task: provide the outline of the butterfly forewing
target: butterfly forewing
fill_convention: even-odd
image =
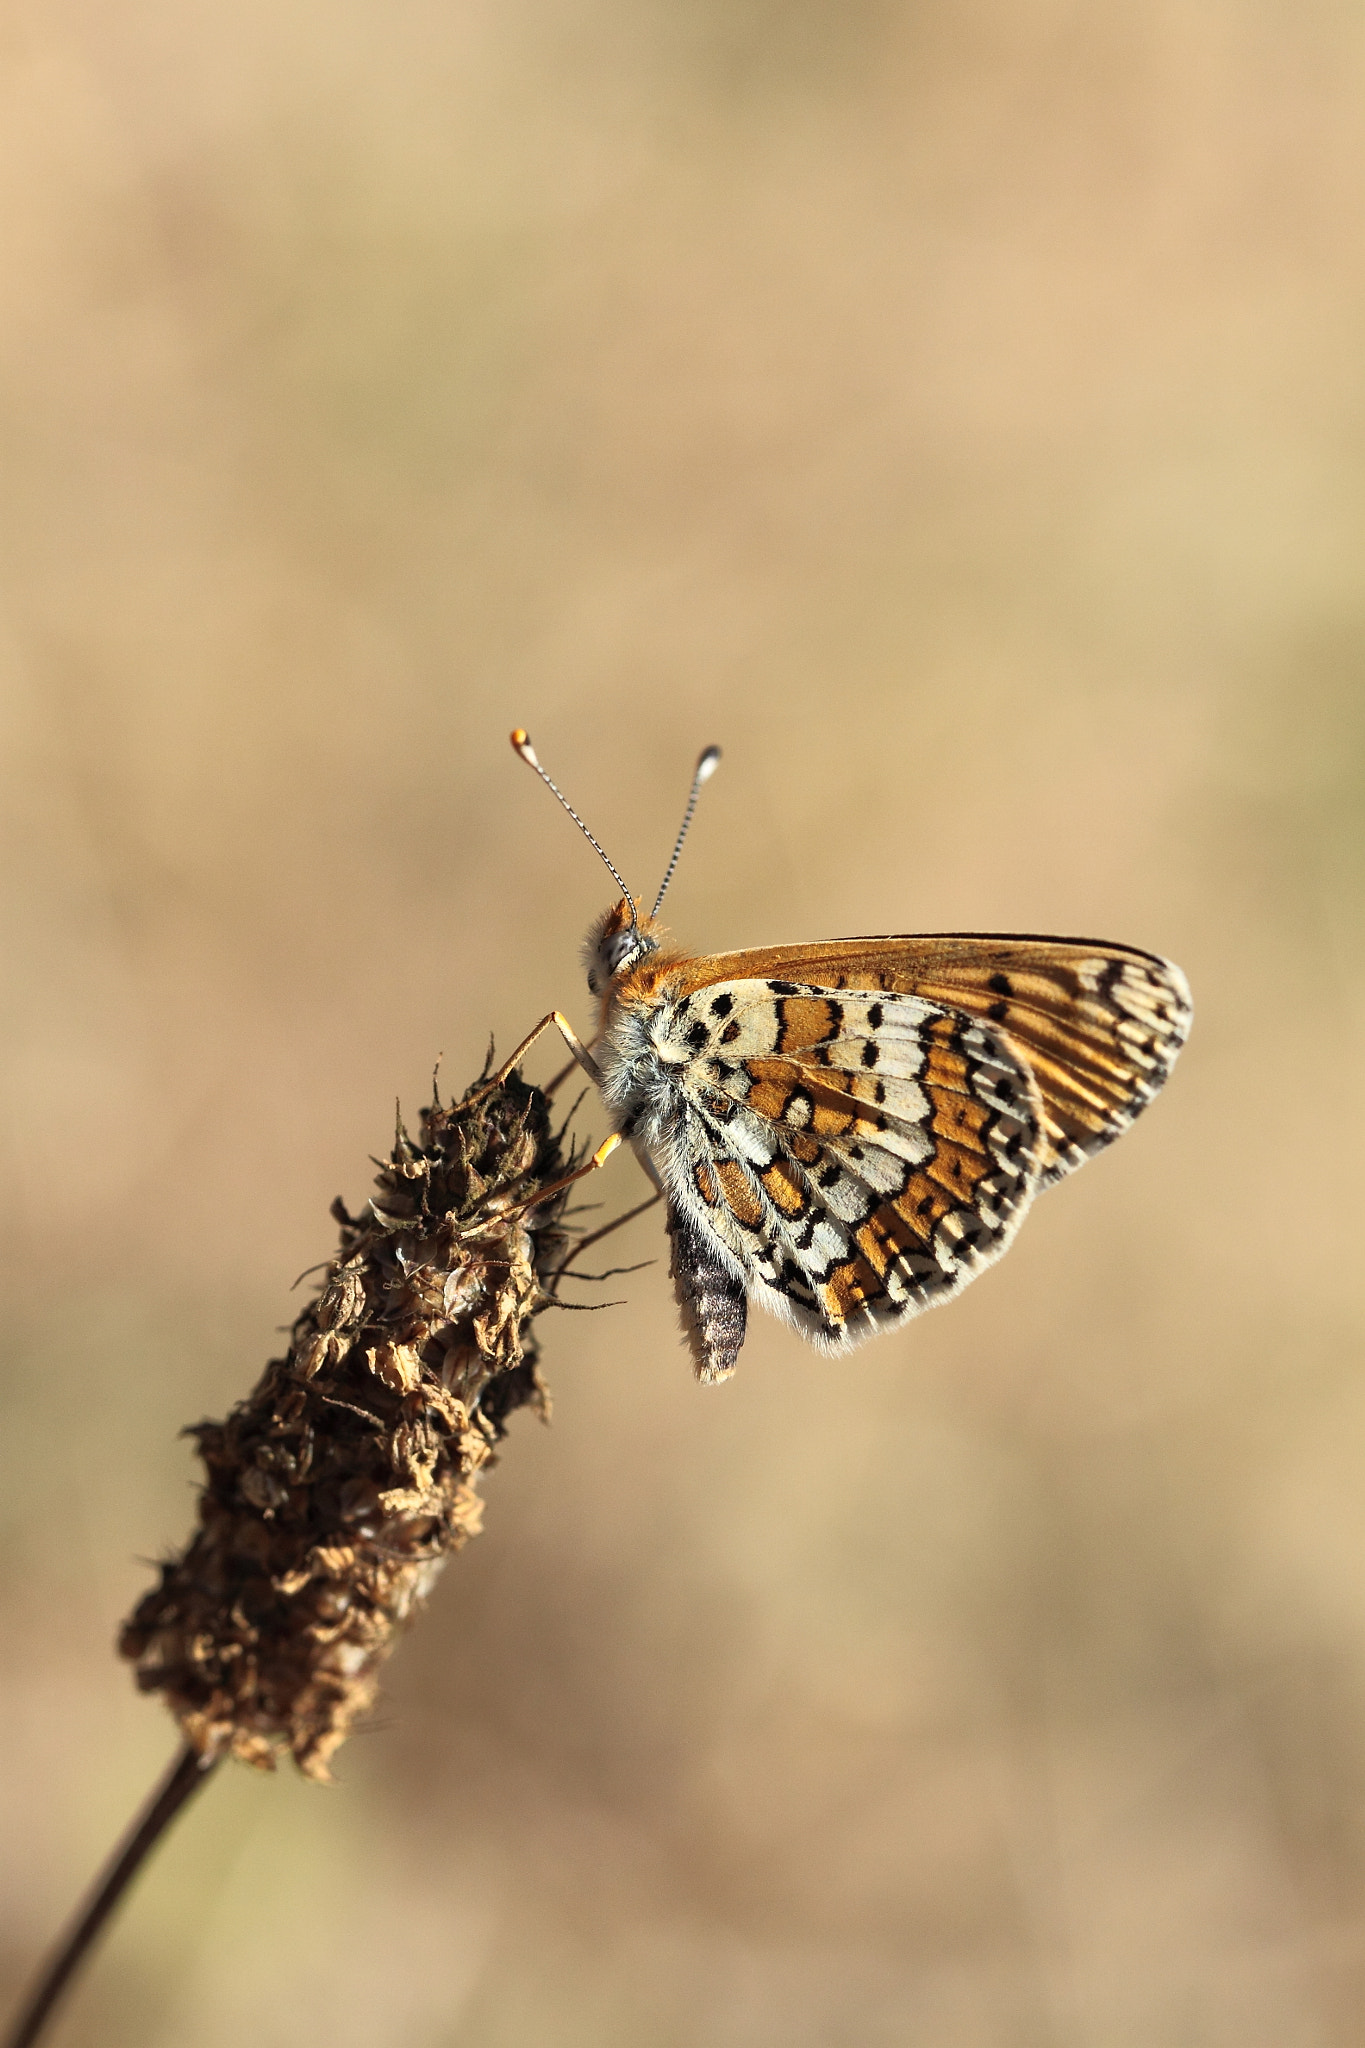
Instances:
[[[683,963],[680,986],[690,991],[734,979],[791,981],[825,990],[859,989],[911,995],[985,1021],[1013,1045],[1032,1071],[1041,1101],[1044,1144],[1039,1185],[1049,1185],[1119,1136],[1160,1090],[1188,1033],[1191,1012],[1188,988],[1181,970],[1160,957],[1105,942],[1029,936],[938,934],[854,939],[701,958]]]

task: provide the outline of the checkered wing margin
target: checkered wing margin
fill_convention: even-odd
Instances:
[[[1026,1064],[992,1025],[912,996],[846,994],[774,978],[711,984],[658,1007],[651,1025],[653,1052],[669,1075],[674,1107],[666,1146],[655,1152],[669,1194],[674,1275],[690,1328],[703,1323],[743,1286],[826,1348],[840,1348],[955,1294],[1006,1249],[1036,1187],[1041,1149],[1039,1098]],[[693,1342],[706,1377],[721,1377],[739,1346]]]

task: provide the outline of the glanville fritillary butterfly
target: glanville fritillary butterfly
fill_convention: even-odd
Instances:
[[[546,1016],[499,1071],[500,1080],[553,1025],[599,1090],[615,1130],[581,1171],[591,1171],[627,1140],[667,1206],[672,1276],[698,1379],[715,1384],[734,1373],[752,1299],[831,1353],[950,1299],[1006,1251],[1034,1197],[1120,1136],[1162,1088],[1189,1030],[1192,1004],[1183,972],[1167,959],[1112,942],[1034,935],[955,933],[851,938],[696,957],[675,948],[657,919],[702,787],[721,757],[715,746],[700,755],[678,838],[651,914],[643,918],[614,864],[539,764],[526,732],[515,730],[512,747],[544,780],[606,863],[623,894],[590,928],[584,950],[589,990],[602,1003],[597,1034],[584,1046],[559,1011]]]

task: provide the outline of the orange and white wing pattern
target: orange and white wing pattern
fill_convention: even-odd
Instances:
[[[1051,1185],[1125,1132],[1164,1085],[1189,1032],[1192,1010],[1186,977],[1172,961],[1135,949],[1095,940],[988,934],[938,934],[857,939],[720,956],[688,963],[689,974],[787,976],[834,989],[852,988],[909,993],[981,1019],[999,1030],[1028,1064],[1041,1098],[1045,1147],[1040,1186]]]
[[[1042,1152],[1039,1098],[1027,1066],[991,1024],[912,996],[847,994],[773,978],[717,982],[632,1005],[627,993],[609,1028],[606,1095],[623,1131],[648,1153],[669,1197],[674,1277],[700,1373],[710,1380],[728,1375],[743,1339],[746,1293],[793,1322],[822,1348],[839,1349],[953,1295],[1005,1250],[1036,1188]]]
[[[624,971],[607,1002],[604,1096],[621,1129],[650,1159],[668,1197],[675,1283],[699,1374],[708,1380],[728,1376],[744,1338],[747,1296],[785,1316],[822,1347],[837,1350],[954,1295],[1007,1248],[1033,1196],[1122,1133],[1163,1084],[1189,1027],[1189,995],[1180,971],[1157,957],[1099,942],[973,935],[858,940],[694,959],[659,953]]]

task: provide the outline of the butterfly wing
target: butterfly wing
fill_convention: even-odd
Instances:
[[[727,1377],[743,1338],[743,1295],[749,1291],[825,1348],[837,1349],[951,1297],[1005,1250],[1035,1190],[1042,1156],[1041,1104],[1026,1062],[990,1023],[911,995],[836,997],[829,989],[772,978],[715,982],[643,1005],[614,1035],[619,1054],[606,1092],[653,1160],[669,1196],[674,1275],[686,1329],[702,1378]]]
[[[1044,1146],[1038,1185],[1050,1185],[1121,1135],[1161,1089],[1188,1034],[1192,1011],[1188,986],[1180,969],[1167,959],[1104,941],[990,934],[934,934],[864,938],[712,956],[686,962],[680,985],[687,990],[739,978],[907,994],[977,1018],[1008,1040],[1029,1066],[1041,1100]]]

